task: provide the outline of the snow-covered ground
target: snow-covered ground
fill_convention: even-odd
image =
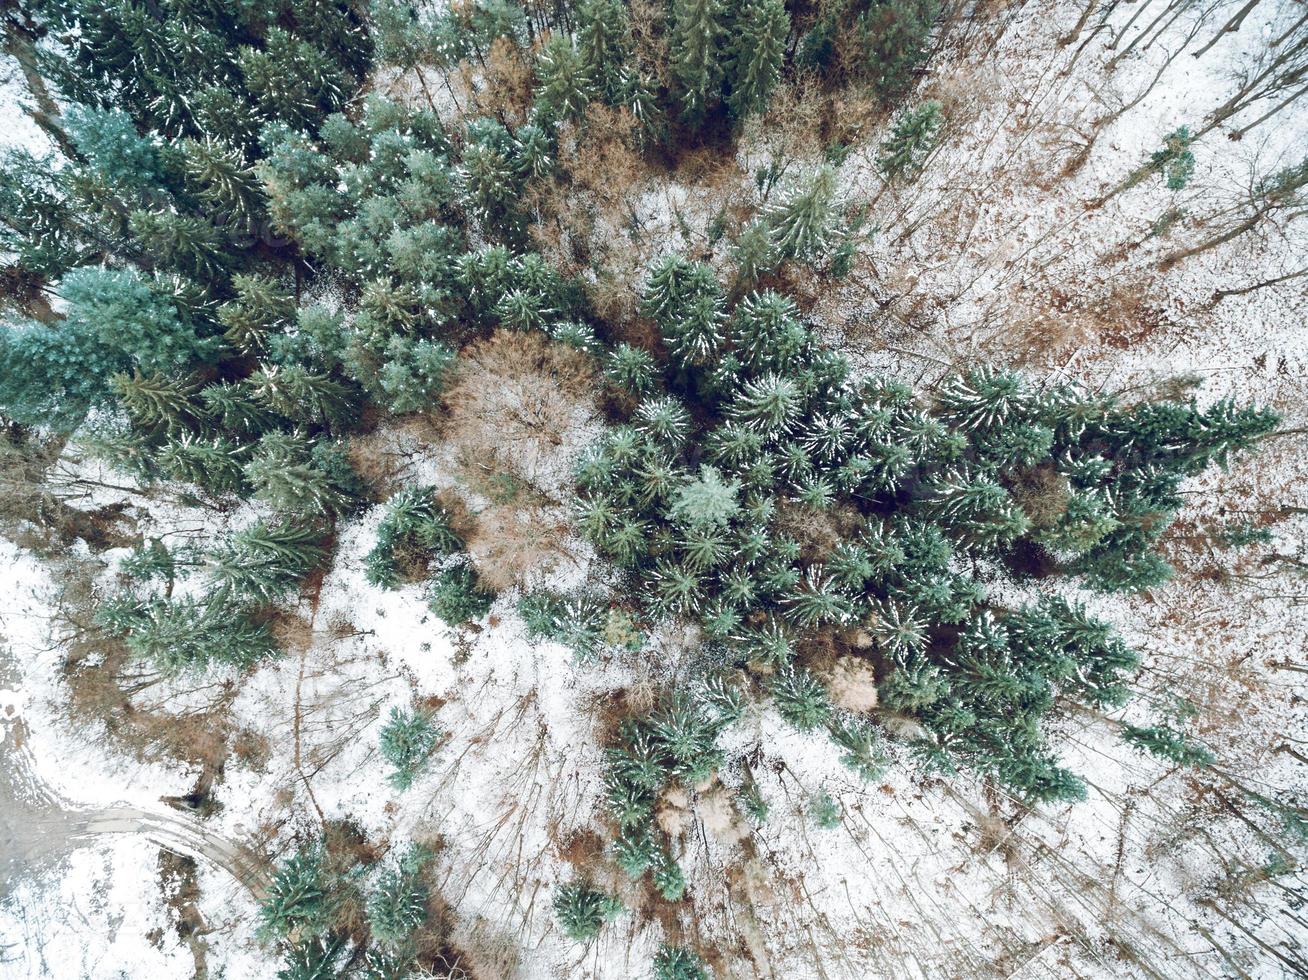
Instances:
[[[1305,667],[1308,631],[1295,578],[1209,550],[1199,533],[1205,522],[1244,511],[1307,507],[1308,461],[1299,436],[1269,440],[1262,455],[1193,483],[1176,548],[1177,580],[1142,597],[1083,597],[1145,655],[1143,685],[1157,701],[1186,696],[1201,708],[1192,726],[1221,760],[1203,779],[1134,753],[1113,739],[1107,719],[1073,714],[1057,734],[1068,763],[1090,782],[1087,802],[1032,812],[964,780],[921,781],[905,759],[878,786],[861,785],[842,769],[826,737],[795,734],[770,711],[749,715],[727,736],[730,757],[750,756],[772,816],[743,840],[712,798],[697,800],[678,844],[691,896],[680,922],[649,921],[645,895],[614,878],[629,911],[586,949],[562,939],[549,911],[553,884],[571,878],[575,842],[594,829],[605,698],[642,691],[682,655],[672,637],[649,652],[578,666],[561,646],[528,644],[507,596],[478,633],[449,630],[429,613],[418,586],[382,592],[361,574],[379,510],[342,528],[337,559],[282,658],[241,677],[154,682],[137,700],[178,715],[213,701],[222,682],[231,737],[261,736],[263,748],[229,754],[213,791],[219,808],[204,818],[162,802],[188,793],[201,771],[157,752],[132,752],[102,725],[70,717],[60,577],[7,543],[0,544],[3,655],[0,762],[25,825],[14,830],[0,906],[0,978],[148,978],[192,975],[196,952],[178,933],[160,883],[160,848],[195,857],[209,976],[272,977],[276,956],[254,939],[254,902],[264,874],[252,865],[287,853],[298,832],[348,819],[380,848],[439,838],[439,891],[454,913],[454,939],[478,977],[644,978],[653,949],[671,932],[712,951],[721,977],[1268,977],[1292,975],[1308,937],[1300,905],[1305,880],[1248,793],[1275,798],[1308,790]],[[1294,107],[1238,142],[1217,127],[1195,144],[1196,174],[1185,191],[1168,192],[1155,177],[1096,208],[1087,207],[1184,123],[1196,129],[1267,34],[1275,2],[1198,58],[1181,52],[1147,96],[1098,133],[1080,168],[1061,174],[1096,119],[1135,99],[1188,29],[1189,13],[1106,75],[1109,32],[1082,52],[1053,42],[1077,17],[1072,4],[1025,4],[995,44],[941,52],[923,89],[957,115],[943,146],[912,190],[877,194],[875,138],[853,152],[840,171],[848,197],[875,202],[871,235],[847,284],[813,300],[810,312],[864,367],[927,380],[979,358],[1125,389],[1177,374],[1201,377],[1200,396],[1264,400],[1304,427],[1305,291],[1295,281],[1212,302],[1214,292],[1293,272],[1306,254],[1303,226],[1267,227],[1163,271],[1159,259],[1203,234],[1199,224],[1250,181],[1308,153],[1308,115]],[[376,739],[389,708],[423,702],[448,736],[424,774],[403,794],[388,786]],[[650,225],[671,224],[669,201],[694,201],[692,190],[664,185],[641,197]],[[134,498],[141,519],[166,532],[198,517]],[[824,790],[842,807],[840,826],[821,830],[806,816],[812,797]],[[1278,522],[1275,552],[1304,556],[1302,514]],[[740,150],[742,185],[766,152],[764,132]],[[1144,240],[1167,208],[1187,213],[1169,232]],[[105,564],[96,581],[108,589],[115,553],[80,558]],[[1122,28],[1138,5],[1123,4],[1113,23]],[[1227,17],[1214,15],[1194,51]],[[439,483],[439,460],[419,476]],[[1280,3],[1282,21],[1302,5]]]

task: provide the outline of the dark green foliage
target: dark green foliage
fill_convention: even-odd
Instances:
[[[1210,750],[1186,734],[1166,725],[1156,724],[1145,727],[1124,725],[1121,730],[1121,737],[1130,744],[1157,757],[1180,765],[1201,767],[1210,765],[1217,759]]]
[[[564,934],[574,942],[590,942],[605,924],[615,918],[623,909],[621,902],[616,898],[583,883],[572,882],[559,886],[556,890],[553,904],[555,915]]]
[[[679,90],[683,115],[692,122],[700,121],[719,97],[724,71],[724,52],[728,34],[728,7],[720,0],[673,0],[671,18],[671,58],[673,74]]]
[[[710,980],[710,975],[702,959],[687,947],[663,945],[653,960],[654,980]]]
[[[319,530],[291,525],[269,526],[261,522],[236,534],[206,558],[216,590],[211,596],[221,601],[256,604],[270,603],[280,598],[321,561],[326,552],[316,543],[323,537]]]
[[[734,116],[743,117],[766,106],[769,94],[779,79],[787,40],[790,33],[790,20],[782,0],[750,0],[736,9],[730,48],[730,65],[727,73],[730,81],[729,105]]]
[[[595,80],[592,76],[589,58],[577,49],[569,38],[555,34],[545,44],[536,57],[537,82],[535,111],[537,118],[554,123],[576,119],[583,115],[595,92]],[[603,52],[591,52],[592,56],[603,58]]]
[[[20,421],[70,430],[78,425],[89,410],[108,406],[114,397],[109,381],[116,374],[129,371],[174,375],[216,354],[220,341],[201,335],[199,328],[167,293],[137,273],[97,268],[80,269],[65,277],[60,290],[69,307],[67,317],[55,327],[32,323],[0,332],[0,353],[7,367],[0,379],[0,411]]]
[[[427,712],[408,710],[393,707],[388,720],[381,730],[379,736],[379,750],[392,769],[388,779],[392,786],[400,791],[407,789],[413,782],[443,736]]]
[[[245,476],[254,488],[255,495],[280,512],[293,516],[319,515],[328,517],[344,513],[356,505],[361,488],[341,449],[326,440],[311,441],[296,433],[270,433],[260,439],[244,469]]]
[[[941,111],[941,103],[935,100],[928,100],[899,116],[887,138],[881,144],[878,165],[888,180],[913,179],[920,171],[926,158],[936,147],[944,121]]]
[[[344,953],[348,943],[343,936],[333,934],[326,937],[314,936],[288,949],[284,966],[276,974],[277,980],[337,980],[345,963]]]
[[[1122,403],[1065,386],[1039,392],[1018,375],[981,368],[945,380],[929,400],[892,381],[851,378],[847,362],[818,345],[789,300],[770,292],[748,294],[728,309],[706,266],[668,255],[651,268],[641,304],[668,338],[668,364],[639,383],[653,394],[630,409],[630,424],[616,427],[578,463],[579,527],[602,553],[633,572],[650,615],[694,620],[738,662],[771,672],[770,691],[785,719],[804,731],[828,728],[847,765],[865,779],[879,779],[886,756],[873,732],[851,719],[835,718],[824,690],[800,662],[778,614],[799,634],[856,627],[888,665],[879,687],[886,708],[916,717],[930,734],[919,746],[936,765],[969,765],[1033,800],[1075,799],[1084,787],[1053,760],[1042,726],[1059,695],[1098,705],[1123,704],[1137,659],[1107,628],[1057,600],[1003,614],[988,607],[981,584],[958,563],[968,556],[1004,563],[1024,548],[1043,548],[1097,589],[1153,584],[1168,568],[1153,548],[1179,503],[1178,481],[1253,445],[1276,425],[1274,413],[1230,404]],[[693,783],[717,763],[713,720],[685,699],[675,699],[647,722],[670,775]],[[845,529],[817,561],[778,526],[779,506],[817,515],[845,506],[863,514],[861,527]],[[645,819],[650,789],[619,778],[611,798],[620,821]],[[720,309],[720,327],[710,334],[683,331],[706,296]]]
[[[652,872],[651,879],[656,889],[665,901],[674,902],[680,901],[684,895],[686,886],[684,875],[678,863],[667,854],[662,854]]]
[[[170,599],[157,598],[141,602],[122,600],[102,606],[98,616],[101,622],[116,632],[123,634],[126,645],[135,655],[166,672],[204,668],[215,664],[244,667],[273,654],[276,648],[268,628],[250,620],[242,609],[219,602],[205,602],[186,597]]]
[[[926,56],[928,38],[939,9],[938,0],[831,0],[822,4],[819,16],[801,42],[799,60],[820,70],[829,78],[866,85],[887,102],[895,100],[911,85],[914,74]]]
[[[482,618],[489,610],[494,600],[494,594],[482,588],[471,565],[462,560],[444,568],[433,578],[428,595],[428,607],[441,619],[452,626]]]
[[[382,869],[368,898],[367,905],[368,920],[373,939],[391,950],[404,950],[411,945],[414,933],[426,922],[428,916],[427,903],[429,890],[424,880],[424,871],[432,856],[424,847],[415,846],[398,856],[394,863]]]
[[[820,829],[829,830],[840,825],[842,818],[842,810],[840,804],[832,798],[826,790],[821,790],[810,799],[809,814],[815,825]]]
[[[773,681],[771,693],[783,718],[800,731],[810,731],[825,724],[831,713],[831,706],[825,690],[812,675],[802,668],[792,668],[779,673]]]
[[[302,943],[325,934],[330,926],[335,910],[335,898],[322,844],[316,843],[301,848],[276,869],[259,909],[260,933],[266,938],[284,939],[293,934]]]
[[[1166,136],[1163,147],[1151,154],[1150,166],[1164,177],[1167,188],[1171,190],[1179,190],[1185,187],[1193,173],[1195,164],[1193,154],[1189,148],[1193,140],[1188,128],[1183,126]]]
[[[392,589],[403,580],[423,577],[433,561],[447,557],[462,549],[462,541],[450,526],[448,516],[436,501],[431,488],[407,487],[397,492],[387,503],[385,513],[378,526],[376,544],[364,559],[368,582]]]

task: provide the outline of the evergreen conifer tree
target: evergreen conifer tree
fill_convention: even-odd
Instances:
[[[325,553],[316,543],[322,533],[313,529],[291,525],[269,526],[261,522],[239,532],[208,557],[207,562],[216,587],[214,596],[222,600],[256,605],[270,603],[280,598],[321,561]]]
[[[749,0],[736,8],[731,29],[728,103],[734,116],[740,118],[765,108],[769,95],[779,79],[790,29],[790,21],[783,0]]]
[[[379,746],[382,756],[393,768],[387,779],[396,790],[403,791],[410,786],[444,734],[435,726],[429,714],[422,711],[403,710],[398,707],[393,707],[387,722],[380,731]]]
[[[451,625],[457,625],[480,618],[488,612],[494,600],[494,594],[487,591],[479,584],[476,574],[467,562],[456,562],[441,571],[432,581],[428,596],[428,607],[442,620]]]
[[[421,846],[415,846],[400,855],[394,863],[381,871],[367,902],[368,921],[374,940],[393,950],[404,950],[411,944],[413,935],[427,919],[428,889],[423,879],[424,868],[431,858],[429,852]]]
[[[811,259],[827,249],[833,240],[837,218],[837,182],[836,169],[828,163],[818,168],[793,185],[777,202],[769,206],[763,215],[768,225],[773,245],[778,255],[784,258]]]
[[[593,97],[595,84],[589,62],[575,47],[571,39],[564,35],[553,35],[545,44],[537,56],[536,63],[537,78],[536,117],[548,120],[553,124],[581,118]]]
[[[900,115],[886,139],[881,144],[878,166],[888,181],[913,180],[921,170],[926,159],[938,144],[944,122],[941,103],[935,100],[928,100]]]
[[[623,909],[621,902],[616,898],[596,889],[585,883],[571,882],[560,886],[556,891],[553,904],[556,917],[563,932],[568,938],[576,942],[590,942],[605,924],[617,917]]]
[[[279,866],[273,876],[259,909],[260,933],[267,938],[285,938],[293,934],[303,941],[326,934],[335,910],[324,852],[320,842],[299,848],[289,859]]]
[[[670,42],[672,69],[679,91],[683,115],[690,123],[698,123],[720,97],[724,70],[724,47],[728,25],[727,11],[721,0],[672,0],[672,26]]]

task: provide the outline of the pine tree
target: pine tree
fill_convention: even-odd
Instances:
[[[398,857],[394,864],[382,870],[367,901],[368,920],[373,939],[393,950],[404,950],[410,946],[414,933],[426,922],[428,915],[427,904],[429,892],[423,877],[424,868],[430,860],[431,854],[422,846],[414,846]]]
[[[494,600],[494,594],[482,588],[472,567],[467,562],[458,562],[444,569],[433,579],[428,595],[428,607],[442,620],[452,626],[482,618],[488,612]]]
[[[842,715],[830,723],[829,732],[832,741],[842,750],[841,763],[854,772],[865,782],[875,782],[883,777],[890,763],[885,744],[875,728],[864,719],[856,716]]]
[[[765,210],[764,215],[776,253],[783,258],[813,259],[828,248],[833,240],[837,219],[837,173],[834,167],[828,164],[820,167],[793,185],[780,199]]]
[[[324,937],[314,936],[288,949],[285,964],[276,975],[277,980],[333,980],[340,975],[343,954],[347,944],[345,937],[335,934]]]
[[[140,249],[157,268],[169,269],[202,281],[215,281],[221,279],[234,262],[226,236],[210,219],[188,214],[164,206],[153,210],[135,210],[129,217],[131,233],[138,240]]]
[[[987,430],[997,428],[1021,417],[1033,409],[1033,400],[1024,382],[1018,375],[984,367],[949,379],[941,385],[937,397],[940,415],[951,424],[967,430]]]
[[[1155,756],[1179,765],[1200,767],[1211,766],[1216,760],[1214,754],[1205,746],[1185,734],[1165,725],[1137,726],[1127,724],[1122,726],[1120,734],[1124,741],[1142,751],[1146,751]]]
[[[662,945],[654,956],[654,980],[709,980],[709,972],[703,960],[685,946],[674,946]]]
[[[750,0],[736,8],[732,30],[729,75],[730,91],[728,102],[732,112],[738,118],[764,110],[770,93],[779,79],[790,29],[790,21],[783,0]]]
[[[725,62],[723,47],[727,30],[727,12],[720,0],[673,0],[670,45],[673,76],[677,83],[684,117],[691,123],[698,123],[720,98]]]
[[[721,754],[716,745],[721,726],[719,721],[708,714],[702,703],[684,695],[675,694],[668,703],[650,719],[650,731],[661,749],[670,759],[669,771],[691,785],[701,781],[721,763]]]
[[[243,668],[275,653],[276,649],[272,636],[266,626],[251,622],[241,609],[218,603],[207,603],[188,597],[170,599],[156,599],[121,610],[107,609],[113,615],[112,628],[125,634],[125,643],[133,654],[167,673],[206,668],[214,664]]]
[[[561,122],[576,120],[583,116],[594,94],[595,84],[588,61],[574,46],[571,39],[563,35],[554,35],[549,38],[538,54],[536,62],[537,85],[535,111],[537,118],[548,120],[551,126]]]
[[[726,320],[719,291],[715,288],[688,297],[675,307],[661,325],[664,340],[672,356],[684,366],[704,366],[712,361],[724,339],[723,326]]]
[[[819,625],[842,622],[852,614],[852,604],[820,566],[812,565],[806,569],[802,585],[786,597],[786,616],[798,625],[810,628]]]
[[[207,563],[216,588],[213,597],[219,600],[258,605],[272,603],[283,596],[323,559],[325,552],[316,542],[321,538],[321,531],[289,524],[271,527],[260,522],[235,534],[221,547],[207,557]]]
[[[772,682],[771,691],[779,712],[785,720],[800,731],[807,732],[823,726],[831,715],[831,706],[827,693],[820,683],[804,667],[793,667],[777,673]]]
[[[204,140],[187,140],[183,144],[187,182],[195,188],[196,197],[218,226],[230,229],[233,238],[250,238],[259,235],[259,223],[265,212],[265,199],[259,182],[242,151],[208,135]]]
[[[290,292],[274,279],[260,275],[238,275],[231,280],[236,293],[235,298],[219,307],[218,318],[224,327],[227,342],[244,353],[253,354],[266,350],[270,335],[284,331],[291,323],[295,313],[295,302]]]
[[[327,443],[313,443],[296,433],[269,433],[260,439],[244,471],[258,498],[267,502],[278,511],[291,515],[315,514],[325,516],[333,516],[347,511],[357,501],[357,490],[350,483],[356,479],[341,456]]]
[[[746,383],[741,389],[727,410],[729,417],[740,424],[765,434],[773,434],[786,428],[796,417],[802,404],[801,393],[795,382],[781,375],[772,373]]]
[[[259,908],[260,932],[264,937],[281,939],[293,935],[303,941],[326,934],[335,911],[328,870],[325,865],[325,856],[321,843],[314,843],[300,848],[286,861],[279,866],[274,874]]]
[[[450,556],[463,548],[463,542],[450,526],[448,515],[437,503],[432,488],[405,487],[395,493],[386,504],[386,511],[378,527],[375,547],[365,556],[365,574],[370,583],[393,589],[405,577],[424,575],[433,560]]]
[[[638,397],[651,393],[655,385],[655,365],[653,357],[647,351],[624,342],[612,349],[607,355],[604,370],[605,378],[628,394]]]
[[[688,412],[679,400],[671,395],[647,399],[640,404],[632,417],[637,430],[669,448],[675,448],[683,442],[689,433],[690,427],[690,417]]]
[[[881,144],[878,166],[888,181],[912,180],[919,174],[926,159],[938,144],[944,122],[941,103],[936,100],[927,100],[915,108],[906,111],[899,116],[886,139]]]
[[[838,827],[842,820],[842,811],[839,803],[835,801],[827,791],[823,788],[810,799],[809,813],[815,825],[821,829],[828,830]]]
[[[784,373],[792,369],[810,339],[809,332],[798,319],[798,309],[792,300],[769,290],[746,295],[735,308],[732,325],[732,340],[735,351],[750,368],[757,371],[772,370]]]
[[[675,494],[669,512],[669,516],[691,528],[705,529],[726,526],[739,510],[738,496],[740,491],[739,481],[724,480],[715,466],[703,466],[695,479],[687,481]]]
[[[679,902],[685,894],[686,882],[682,870],[677,862],[664,851],[653,868],[652,879],[654,886],[664,900],[670,902]]]
[[[423,711],[402,710],[398,707],[392,707],[387,723],[382,728],[379,735],[379,748],[382,756],[393,768],[387,779],[395,789],[401,792],[409,788],[444,735],[434,724],[429,714]]]
[[[737,282],[743,286],[750,286],[757,282],[761,276],[773,270],[780,260],[776,254],[772,235],[766,221],[761,219],[750,222],[745,226],[737,237],[732,248],[732,258],[737,268]]]
[[[868,84],[887,103],[891,102],[909,87],[914,72],[925,57],[927,50],[926,42],[940,7],[939,0],[873,0],[858,16],[854,24],[853,35],[844,47],[854,53],[853,75]]]
[[[138,371],[130,375],[117,373],[110,380],[111,387],[135,425],[143,429],[176,433],[194,426],[198,420],[194,400],[198,386],[188,377],[167,377],[161,374],[144,375]]]
[[[884,604],[873,614],[868,623],[868,632],[883,650],[902,661],[911,654],[921,652],[927,642],[927,628],[914,607],[891,601]]]
[[[622,912],[623,906],[618,899],[583,883],[574,882],[559,886],[556,890],[553,904],[556,917],[565,936],[576,942],[588,942],[597,936],[602,927]]]
[[[629,829],[623,831],[614,843],[612,849],[614,859],[619,866],[632,879],[639,879],[659,858],[660,848],[647,827],[636,830]]]
[[[589,74],[613,100],[619,90],[621,73],[626,61],[630,30],[627,6],[619,0],[581,0],[576,9],[578,48]]]

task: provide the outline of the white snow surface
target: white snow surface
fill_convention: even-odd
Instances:
[[[710,952],[721,977],[1289,977],[1284,958],[1308,947],[1308,927],[1292,905],[1302,872],[1257,883],[1275,848],[1188,774],[1128,750],[1099,716],[1071,714],[1054,735],[1060,752],[1091,785],[1087,802],[1028,813],[965,779],[923,780],[903,756],[879,785],[864,786],[843,769],[826,737],[794,733],[770,710],[751,713],[726,736],[728,785],[737,760],[750,753],[772,816],[744,842],[721,842],[696,817],[678,844],[692,903],[675,922],[647,919],[648,896],[613,876],[629,911],[586,949],[561,938],[549,912],[552,887],[575,874],[567,855],[580,834],[596,832],[604,698],[669,673],[676,645],[579,666],[561,646],[528,643],[507,595],[475,632],[450,630],[429,613],[418,585],[387,592],[366,584],[361,567],[381,514],[378,507],[341,528],[338,556],[317,597],[298,602],[304,641],[245,676],[214,675],[240,686],[229,708],[232,727],[266,737],[267,757],[231,756],[214,790],[221,807],[204,820],[168,809],[160,797],[186,794],[199,773],[165,758],[143,758],[68,712],[57,577],[30,555],[0,543],[5,602],[0,629],[16,678],[0,696],[0,753],[21,748],[21,798],[89,820],[130,809],[183,828],[86,834],[9,881],[0,904],[0,978],[147,978],[191,975],[192,953],[168,925],[156,866],[161,845],[196,855],[211,977],[272,977],[277,955],[254,937],[255,878],[239,879],[208,845],[230,841],[277,860],[325,821],[350,820],[380,849],[438,840],[438,888],[455,915],[455,938],[471,948],[489,936],[518,948],[516,977],[639,978],[668,930]],[[848,284],[820,298],[812,313],[863,367],[931,381],[950,367],[985,359],[1120,388],[1179,373],[1202,376],[1201,398],[1260,398],[1284,412],[1288,428],[1303,426],[1304,292],[1292,283],[1210,303],[1212,292],[1293,271],[1305,255],[1302,226],[1257,232],[1161,274],[1154,266],[1181,231],[1129,248],[1169,206],[1196,213],[1306,150],[1304,108],[1236,143],[1217,128],[1198,143],[1192,187],[1176,194],[1149,180],[1096,210],[1084,205],[1130,172],[1178,124],[1199,125],[1276,14],[1297,17],[1299,4],[1272,4],[1198,60],[1182,52],[1148,96],[1105,130],[1075,176],[1055,179],[1081,124],[1134,97],[1166,56],[1163,43],[1127,57],[1105,86],[1098,67],[1114,54],[1095,41],[1064,76],[1058,74],[1077,46],[1053,47],[1078,11],[1050,0],[1026,4],[988,54],[941,53],[926,86],[950,87],[967,113],[911,192],[889,191],[876,202],[874,234]],[[1188,696],[1201,706],[1194,725],[1233,782],[1268,795],[1304,788],[1306,620],[1295,580],[1195,550],[1180,555],[1178,579],[1141,597],[1079,596],[1142,652],[1150,697]],[[1261,456],[1192,482],[1184,523],[1269,506],[1308,507],[1301,440],[1273,440]],[[391,707],[427,703],[446,737],[424,774],[403,794],[388,785],[376,737]],[[153,532],[214,536],[223,530],[208,516],[133,497],[134,514]],[[1094,304],[1121,286],[1154,304],[1151,330],[1123,337],[1126,319]],[[841,171],[850,198],[876,196],[875,139],[852,154]],[[691,200],[692,189],[670,186],[641,196],[650,223],[680,246],[669,202]],[[806,815],[813,795],[825,789],[843,808],[840,826],[822,831]],[[177,712],[207,697],[187,678],[150,692]],[[1014,346],[1014,330],[1085,321],[1065,340]],[[1303,556],[1303,517],[1278,524],[1277,551]],[[3,91],[7,141],[23,142],[12,81]],[[741,148],[743,175],[767,154],[762,142]],[[247,507],[221,521],[235,527],[255,518]],[[1214,566],[1249,577],[1215,581]],[[112,553],[98,582],[112,588]],[[1120,715],[1138,721],[1146,704]]]

